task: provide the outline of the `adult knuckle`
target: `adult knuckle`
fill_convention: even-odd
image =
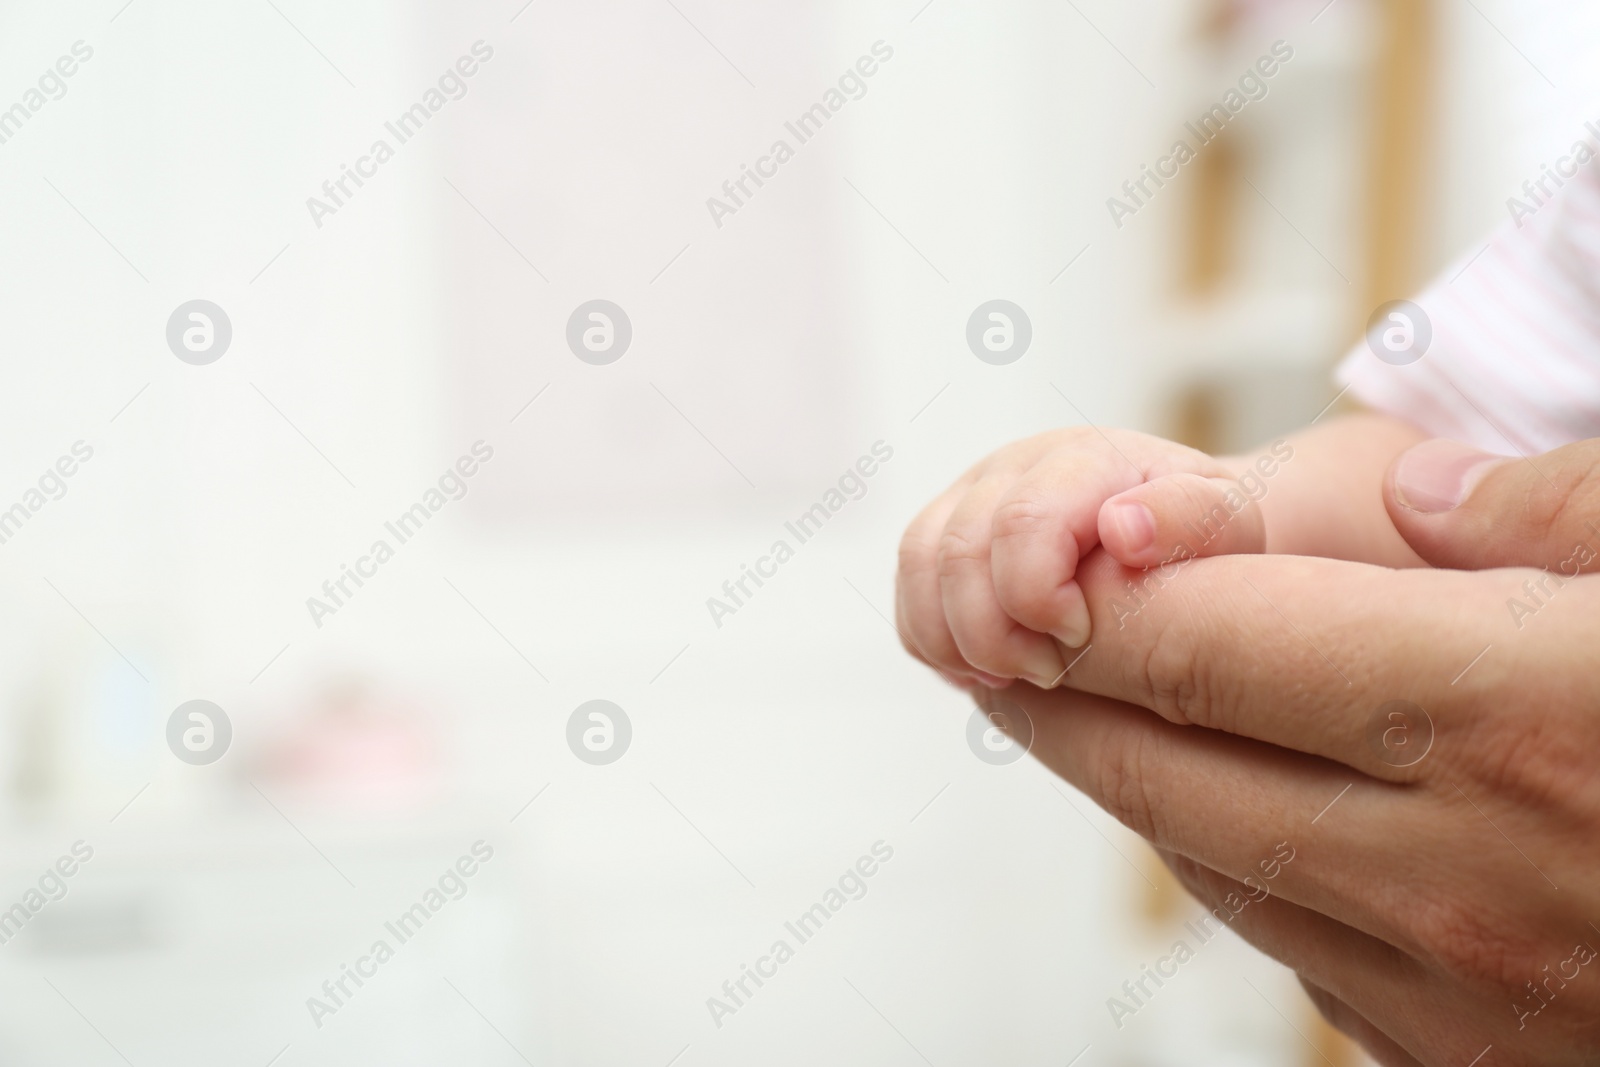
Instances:
[[[1199,656],[1177,626],[1169,624],[1157,631],[1146,649],[1141,666],[1142,681],[1153,710],[1169,721],[1182,725],[1213,725],[1216,702],[1212,699],[1203,657]]]
[[[1530,777],[1529,772],[1541,759],[1544,748],[1552,739],[1546,736],[1539,716],[1530,716],[1527,720],[1516,724],[1496,722],[1480,723],[1475,731],[1462,733],[1468,751],[1458,757],[1477,785],[1494,794],[1517,794]],[[1556,738],[1556,744],[1564,746],[1564,742]]]
[[[1126,736],[1106,753],[1106,758],[1100,762],[1097,794],[1100,804],[1113,818],[1149,841],[1165,841],[1163,807],[1149,773],[1158,763],[1158,741],[1149,733],[1140,731]]]
[[[1462,900],[1458,897],[1441,893],[1420,900],[1407,918],[1406,927],[1421,951],[1449,976],[1471,983],[1516,984],[1529,968],[1538,969],[1534,959],[1538,954],[1515,937],[1499,919],[1487,916],[1481,907]]]
[[[1594,798],[1592,753],[1600,738],[1600,731],[1586,729],[1563,712],[1557,699],[1542,704],[1540,714],[1490,714],[1439,743],[1441,747],[1458,750],[1453,761],[1470,776],[1471,787],[1522,810],[1561,812],[1581,818],[1589,798]]]

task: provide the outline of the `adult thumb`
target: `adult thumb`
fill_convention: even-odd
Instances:
[[[1412,447],[1392,462],[1384,482],[1385,505],[1396,528],[1416,553],[1432,566],[1459,569],[1528,566],[1557,570],[1569,575],[1600,568],[1600,439],[1583,441],[1531,458],[1510,458],[1484,453],[1453,441],[1437,438]]]

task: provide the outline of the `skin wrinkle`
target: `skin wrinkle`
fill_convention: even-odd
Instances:
[[[1049,510],[1047,502],[1036,491],[1027,494],[1008,496],[994,509],[991,530],[991,540],[1001,540],[1013,537],[1025,537],[1037,532]]]
[[[1426,952],[1429,964],[1443,974],[1489,991],[1495,989],[1514,990],[1526,976],[1536,972],[1551,950],[1549,946],[1519,945],[1518,939],[1504,933],[1506,926],[1499,915],[1489,921],[1472,903],[1461,900],[1458,893],[1420,899],[1407,923]]]
[[[1543,717],[1516,721],[1485,722],[1483,729],[1484,740],[1466,750],[1473,755],[1461,768],[1485,792],[1514,802],[1514,810],[1524,808],[1560,814],[1576,824],[1581,820],[1582,806],[1568,801],[1583,796],[1582,786],[1594,780],[1592,749],[1586,756],[1581,747],[1570,745],[1570,722],[1553,723]],[[1600,790],[1588,789],[1591,804],[1600,800]]]
[[[1591,465],[1566,462],[1574,457],[1566,456],[1555,471],[1542,471],[1556,485],[1553,497],[1549,491],[1549,484],[1542,479],[1527,483],[1524,495],[1524,512],[1533,526],[1548,537],[1551,531],[1567,528],[1581,528],[1583,519],[1592,519],[1596,513],[1594,503],[1600,492],[1600,484],[1591,482]],[[1541,484],[1546,491],[1540,492]]]
[[[988,554],[986,547],[956,531],[947,527],[940,536],[937,554],[937,573],[941,579],[952,577],[955,573],[957,564],[987,562]]]
[[[1433,969],[1459,983],[1463,994],[1480,1004],[1474,1015],[1515,1025],[1510,1008],[1512,987],[1552,960],[1564,958],[1571,948],[1560,944],[1543,920],[1531,927],[1525,911],[1516,908],[1486,914],[1480,901],[1485,894],[1516,900],[1540,899],[1546,885],[1470,806],[1442,781],[1454,777],[1470,789],[1481,807],[1491,787],[1473,785],[1477,776],[1467,772],[1462,751],[1506,753],[1509,748],[1492,737],[1492,728],[1518,729],[1516,722],[1490,712],[1507,710],[1504,701],[1485,700],[1476,689],[1497,690],[1506,681],[1526,695],[1528,688],[1523,661],[1530,655],[1541,661],[1556,650],[1540,645],[1517,657],[1509,657],[1479,677],[1479,685],[1448,687],[1448,676],[1436,683],[1437,699],[1429,699],[1425,691],[1414,693],[1436,708],[1435,722],[1444,722],[1429,757],[1411,771],[1413,784],[1387,787],[1415,801],[1409,817],[1402,813],[1386,834],[1406,828],[1426,811],[1444,810],[1455,833],[1432,834],[1412,848],[1408,863],[1397,866],[1392,861],[1345,873],[1334,893],[1360,894],[1391,915],[1393,925],[1410,930],[1417,954],[1433,962]],[[1154,625],[1134,635],[1135,649],[1150,650],[1168,627],[1205,626],[1207,583],[1202,579],[1189,595],[1199,598],[1200,608],[1174,601],[1148,618]],[[1270,656],[1241,665],[1246,678],[1262,670],[1267,693],[1287,678],[1287,692],[1313,694],[1320,690],[1292,677],[1309,661],[1298,651],[1293,662]],[[1539,837],[1512,824],[1524,801],[1519,797],[1495,793],[1499,801],[1483,809],[1527,851],[1537,846]],[[1437,639],[1431,627],[1413,626],[1399,644],[1388,643],[1388,654],[1425,657]],[[1329,817],[1353,821],[1393,808],[1393,801],[1361,801],[1361,791],[1345,798]],[[1523,722],[1520,736],[1527,745],[1550,739],[1563,741],[1560,715],[1529,731]],[[1352,660],[1385,654],[1385,643],[1357,630]],[[1148,832],[1160,830],[1161,796],[1153,793],[1148,801],[1152,814],[1130,816]],[[1291,869],[1276,893],[1285,899],[1296,897],[1294,881],[1298,876],[1322,873],[1302,863],[1299,870]],[[1502,590],[1494,587],[1486,598],[1463,587],[1465,603],[1494,603]],[[1162,770],[1145,755],[1131,773],[1158,777]],[[1236,644],[1236,634],[1209,629],[1206,634],[1224,648]],[[1548,685],[1538,685],[1539,697],[1548,691],[1557,702],[1570,694]],[[1112,783],[1107,787],[1121,789],[1124,805],[1132,804],[1127,788]],[[1576,749],[1569,730],[1559,750]],[[1396,602],[1424,603],[1397,591]],[[1163,669],[1158,663],[1144,676],[1158,676]],[[1565,1006],[1558,999],[1542,1018]],[[1449,658],[1433,647],[1433,660]],[[1348,700],[1341,691],[1334,705],[1343,705]],[[1446,1040],[1461,1041],[1460,1034],[1446,1034]],[[1370,791],[1377,783],[1370,780],[1360,790]],[[1562,873],[1551,868],[1549,873],[1560,882]],[[1582,1007],[1569,996],[1572,1010]],[[1218,599],[1218,612],[1228,608]],[[1469,1061],[1482,1045],[1465,1056]]]
[[[1174,580],[1149,600],[1153,608],[1164,608],[1164,614],[1146,609],[1131,619],[1127,630],[1120,632],[1101,615],[1095,619],[1103,654],[1140,656],[1137,668],[1117,673],[1116,679],[1132,678],[1139,688],[1120,696],[1150,707],[1170,721],[1235,733],[1240,727],[1240,708],[1252,698],[1250,676],[1270,673],[1288,660],[1297,676],[1306,680],[1301,692],[1314,695],[1324,707],[1295,708],[1300,716],[1326,715],[1333,723],[1348,717],[1340,712],[1364,698],[1347,690],[1322,656],[1289,628],[1258,595],[1233,577],[1227,580],[1223,596],[1197,596],[1206,583],[1185,580],[1204,571],[1209,564],[1227,566],[1240,557],[1191,560]],[[1134,574],[1100,552],[1079,574],[1093,605],[1103,605]],[[1259,614],[1273,628],[1287,632],[1290,643],[1273,647],[1255,639],[1255,629],[1239,625],[1240,608]],[[1229,649],[1229,670],[1221,672],[1208,671],[1195,636],[1203,635],[1204,642]],[[1309,679],[1331,678],[1337,688],[1330,693]],[[1363,738],[1357,738],[1351,749],[1360,756],[1369,757]],[[1367,642],[1365,629],[1357,632],[1360,641]]]
[[[1100,764],[1098,796],[1104,798],[1104,809],[1117,821],[1140,836],[1151,841],[1170,840],[1169,835],[1161,833],[1155,812],[1156,804],[1146,787],[1143,769],[1149,765],[1148,750],[1159,743],[1159,734],[1141,733],[1133,737],[1128,745]]]

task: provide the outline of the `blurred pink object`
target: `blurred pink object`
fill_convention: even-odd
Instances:
[[[1225,39],[1247,39],[1261,32],[1272,32],[1281,28],[1288,16],[1307,19],[1316,17],[1338,0],[1214,0],[1203,22],[1212,36]]]
[[[420,711],[371,690],[360,683],[344,682],[326,688],[309,713],[292,721],[284,735],[269,746],[261,773],[298,801],[372,813],[404,812],[424,807],[438,798],[442,780],[437,738]]]

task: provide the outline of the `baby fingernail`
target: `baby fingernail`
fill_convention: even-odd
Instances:
[[[1395,468],[1395,494],[1399,503],[1411,510],[1427,514],[1451,511],[1463,502],[1491,464],[1501,461],[1504,457],[1488,454],[1447,439],[1437,439],[1417,445],[1402,455]]]
[[[1052,632],[1052,636],[1068,647],[1075,648],[1082,647],[1089,639],[1091,628],[1090,614],[1082,592],[1074,586],[1073,590],[1075,594],[1069,598],[1057,626]]]
[[[1154,545],[1156,537],[1155,517],[1151,509],[1142,503],[1127,501],[1113,504],[1111,508],[1111,520],[1121,537],[1125,550],[1131,553],[1144,552]]]
[[[973,670],[973,675],[984,685],[992,689],[1002,689],[1011,685],[1014,679],[995,676],[981,671]]]

